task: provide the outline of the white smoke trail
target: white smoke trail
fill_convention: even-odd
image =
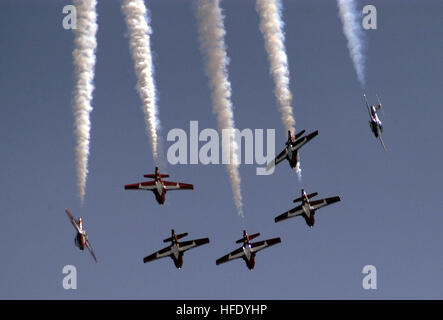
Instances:
[[[291,105],[292,101],[292,95],[289,89],[289,75],[288,60],[285,47],[285,38],[283,30],[284,24],[281,17],[282,6],[280,0],[257,0],[256,9],[260,18],[260,29],[263,35],[265,43],[265,47],[270,65],[270,72],[273,78],[275,86],[274,92],[279,105],[279,109],[281,113],[281,118],[286,132],[290,131],[295,134],[295,120],[293,116],[293,110]],[[301,171],[299,163],[296,168],[299,179],[301,179]]]
[[[295,169],[297,174],[298,179],[301,183],[302,177],[300,163],[301,162],[300,157],[300,153],[299,155],[299,161],[296,165]]]
[[[289,131],[294,132],[295,122],[291,105],[292,99],[292,95],[289,89],[289,77],[288,60],[284,43],[285,39],[283,31],[284,24],[281,18],[281,3],[277,0],[257,0],[256,8],[260,17],[260,29],[263,34],[265,42],[265,46],[270,64],[270,69],[275,85],[275,90],[274,92],[278,102],[280,111],[282,115],[281,118],[285,128],[285,132]]]
[[[343,26],[343,31],[347,39],[348,43],[348,47],[357,75],[359,81],[362,88],[366,87],[365,86],[364,64],[362,32],[361,27],[358,21],[358,15],[355,4],[354,0],[337,0],[339,11],[339,16],[342,22]]]
[[[234,123],[231,99],[231,86],[228,79],[227,66],[229,62],[224,41],[225,31],[221,9],[218,0],[198,0],[198,6],[197,15],[199,23],[199,29],[201,48],[206,60],[206,73],[209,79],[209,84],[212,91],[211,95],[214,111],[217,115],[219,131],[225,130],[229,130],[230,134],[229,145],[222,145],[224,154],[230,154],[230,160],[226,167],[228,171],[234,196],[234,199],[239,215],[243,217],[241,188],[240,185],[241,181],[238,169],[238,146],[234,139]]]
[[[74,120],[75,134],[77,139],[76,150],[77,180],[81,203],[84,201],[88,168],[87,170],[88,162],[91,124],[90,123],[90,113],[93,109],[91,105],[94,87],[93,83],[94,75],[94,70],[96,59],[95,52],[97,44],[96,37],[97,27],[96,0],[74,0],[74,4],[77,12],[77,27],[73,29],[75,38],[74,40],[75,46],[73,53],[73,57],[74,71],[76,83],[74,94],[73,108],[75,121]]]
[[[151,145],[154,161],[158,166],[158,130],[159,124],[157,107],[156,102],[156,91],[153,77],[154,71],[150,43],[150,37],[152,30],[150,26],[146,8],[143,0],[125,0],[122,9],[125,15],[126,22],[129,30],[130,43],[130,47],[135,66],[135,70],[138,78],[138,90],[142,102],[146,125]]]

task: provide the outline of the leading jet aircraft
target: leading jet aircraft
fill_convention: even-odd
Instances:
[[[245,262],[249,270],[253,269],[255,265],[255,256],[257,252],[268,247],[276,244],[281,242],[281,238],[274,238],[262,241],[251,243],[250,241],[260,235],[260,232],[249,236],[245,229],[243,231],[243,237],[235,242],[238,243],[243,243],[243,246],[220,258],[216,260],[216,265],[218,265],[235,259],[242,258]]]
[[[304,145],[316,136],[318,135],[318,130],[315,131],[305,136],[301,137],[305,132],[305,130],[303,130],[294,136],[292,136],[291,132],[292,131],[288,130],[288,138],[285,149],[272,161],[268,165],[266,169],[269,170],[276,165],[282,161],[286,159],[290,163],[291,168],[295,168],[299,166],[299,157],[298,150]]]
[[[76,230],[77,232],[74,242],[77,247],[82,251],[87,247],[96,263],[97,263],[97,260],[94,252],[90,243],[83,224],[83,220],[80,216],[78,220],[73,217],[69,210],[66,207],[65,212],[66,212],[71,223]]]
[[[147,174],[143,176],[146,178],[151,178],[155,180],[151,181],[148,181],[125,185],[125,190],[145,190],[152,191],[154,194],[156,199],[159,204],[164,204],[167,191],[174,190],[183,190],[187,189],[192,190],[195,188],[192,184],[166,181],[161,178],[166,178],[170,176],[167,174],[160,174],[159,168],[157,166],[155,169],[155,174]]]
[[[173,228],[171,231],[171,237],[164,239],[163,242],[171,242],[171,245],[160,250],[144,258],[143,261],[145,263],[158,259],[169,256],[173,261],[177,269],[181,269],[183,262],[183,256],[184,252],[195,247],[203,245],[209,243],[209,238],[203,238],[189,241],[179,242],[179,238],[180,239],[188,235],[188,233],[176,234]]]
[[[316,211],[317,210],[323,207],[334,203],[340,201],[340,197],[337,196],[313,201],[308,200],[318,195],[318,193],[316,192],[308,195],[303,188],[301,191],[301,197],[297,198],[292,202],[296,203],[301,201],[301,205],[298,206],[276,217],[275,220],[276,223],[289,218],[295,217],[300,215],[304,218],[307,225],[312,228],[315,222],[314,216]]]
[[[377,94],[376,96],[379,104],[370,106],[367,99],[365,94],[364,93],[364,97],[366,104],[370,117],[369,125],[375,137],[379,139],[385,151],[387,151],[387,149],[382,139],[381,135],[383,131],[383,128],[382,123],[378,116],[377,112],[380,108],[381,110],[382,105],[378,96]]]

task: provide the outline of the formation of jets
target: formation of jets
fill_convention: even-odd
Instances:
[[[243,237],[235,242],[243,245],[241,247],[216,260],[216,266],[240,258],[244,260],[248,269],[251,270],[255,267],[255,257],[257,252],[281,242],[281,239],[278,237],[256,242],[250,242],[261,234],[259,233],[248,235],[247,230],[243,230]],[[180,239],[188,235],[187,233],[176,234],[175,230],[171,229],[171,236],[162,241],[166,243],[170,241],[170,245],[143,258],[143,262],[145,263],[166,257],[170,257],[173,261],[176,268],[181,269],[183,264],[183,258],[184,252],[193,248],[206,244],[210,242],[209,238],[203,238],[181,242]],[[307,224],[311,227],[314,225],[314,215],[316,210],[327,205],[340,201],[339,196],[313,201],[308,200],[318,194],[316,192],[308,195],[303,188],[301,196],[293,201],[302,204],[282,214],[275,218],[275,223],[279,221],[300,215],[303,216]],[[143,176],[147,178],[153,178],[153,181],[143,182],[128,185],[124,185],[126,190],[137,189],[153,191],[159,204],[163,204],[165,200],[165,194],[168,190],[193,189],[193,185],[175,182],[164,181],[162,178],[166,178],[170,176],[165,174],[160,174],[159,170],[157,167],[154,175],[148,174]],[[67,208],[66,211],[69,219],[77,232],[75,239],[75,245],[83,251],[86,246],[97,263],[97,260],[85,230],[82,217],[75,219]],[[313,134],[304,137],[305,141],[303,144],[310,140],[305,138]],[[296,139],[287,139],[292,141]]]
[[[301,196],[292,201],[298,205],[274,218],[275,223],[297,216],[303,217],[307,225],[312,228],[315,222],[315,213],[319,209],[340,201],[340,197],[336,196],[315,200],[310,200],[318,195],[318,192],[307,194],[306,190],[301,188]],[[243,229],[243,237],[235,242],[242,246],[216,260],[216,266],[237,259],[243,259],[248,269],[252,270],[255,265],[255,257],[257,252],[281,242],[280,237],[254,242],[250,242],[261,234],[259,233],[248,235],[247,231]],[[181,242],[180,239],[188,235],[188,233],[177,234],[172,228],[171,236],[163,240],[166,243],[170,241],[170,245],[143,258],[144,263],[167,257],[172,259],[176,268],[181,269],[183,264],[183,256],[186,251],[210,242],[209,238],[203,238]],[[192,184],[162,180],[168,178],[169,174],[161,174],[157,166],[154,174],[145,174],[144,177],[154,180],[124,185],[124,190],[145,190],[152,191],[158,204],[164,204],[166,193],[171,190],[191,190],[195,188]],[[288,138],[285,144],[285,148],[267,166],[268,170],[286,159],[292,169],[299,165],[299,149],[319,134],[317,130],[305,135],[305,129],[298,133],[293,135],[288,130]],[[67,208],[65,210],[69,219],[77,233],[75,237],[75,245],[82,251],[87,247],[96,262],[98,262],[85,230],[82,217],[75,219]],[[382,123],[378,116],[377,112],[381,109],[382,105],[377,95],[378,104],[370,106],[365,94],[364,96],[370,117],[369,125],[375,137],[379,139],[386,152],[386,148],[381,136],[383,130]]]

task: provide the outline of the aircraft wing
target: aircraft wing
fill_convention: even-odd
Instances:
[[[364,93],[364,98],[366,103],[367,109],[370,116],[372,119],[372,113],[371,115],[370,107],[365,94]]]
[[[279,238],[274,238],[266,240],[257,242],[251,244],[251,252],[257,252],[268,247],[276,244],[281,242],[281,239]]]
[[[128,190],[132,189],[141,190],[152,190],[156,188],[155,183],[155,181],[148,181],[144,182],[140,182],[138,183],[125,185],[125,189]]]
[[[241,247],[220,258],[216,260],[216,265],[218,265],[236,259],[243,257],[245,254],[242,247]]]
[[[209,243],[209,238],[201,238],[203,239],[199,239],[181,242],[179,244],[179,248],[180,252],[183,252],[195,247],[203,245]]]
[[[66,212],[71,223],[77,231],[78,232],[80,232],[79,226],[78,226],[77,222],[70,212],[69,209],[66,208],[65,211]]]
[[[286,147],[275,159],[270,162],[266,168],[266,170],[269,170],[276,165],[285,159],[286,159],[288,153]]]
[[[311,205],[312,210],[316,210],[323,207],[334,203],[340,201],[340,197],[336,196],[337,197],[332,197],[314,201],[310,202],[310,207]]]
[[[172,251],[172,247],[170,246],[168,246],[144,258],[143,261],[145,263],[158,259],[166,257],[171,255]]]
[[[166,190],[193,190],[194,188],[194,186],[192,184],[182,183],[177,182],[163,181],[164,186]]]
[[[379,139],[385,151],[387,151],[387,149],[381,137],[381,135],[379,135]]]
[[[304,213],[303,209],[301,205],[298,206],[280,215],[275,218],[275,222],[279,222],[286,219],[300,215],[301,215]]]
[[[67,213],[68,217],[71,221],[75,219],[74,218],[70,212],[69,209],[66,208],[65,211]]]
[[[291,147],[291,151],[293,151],[293,152],[299,149],[308,142],[318,135],[318,130],[315,131],[299,139],[293,143],[292,143]]]
[[[91,254],[97,264],[97,259],[94,252],[92,247],[89,241],[90,240],[86,240],[86,245]]]

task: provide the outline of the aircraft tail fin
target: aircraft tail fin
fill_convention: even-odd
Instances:
[[[291,144],[292,140],[292,135],[290,130],[288,130],[287,140],[285,144],[287,145]]]
[[[144,177],[146,178],[150,178],[155,179],[157,176],[158,175],[152,174],[145,174]],[[169,174],[160,174],[159,176],[158,174],[159,177],[164,178],[168,178],[169,176]]]
[[[176,235],[177,239],[180,239],[188,235],[188,233],[181,233],[183,234],[178,234]],[[163,240],[164,243],[173,241],[173,237],[171,237],[173,236],[169,237]]]
[[[312,199],[310,198],[317,196],[318,194],[319,193],[316,192],[312,193],[308,195],[307,194],[308,199]]]
[[[261,234],[259,233],[254,233],[256,234],[249,235],[249,240],[251,240],[259,236]],[[247,237],[246,239],[247,235],[245,235],[240,239],[235,242],[238,243],[244,243],[242,242],[246,241]]]
[[[179,234],[177,235],[177,239],[180,239],[187,236],[188,235],[187,231],[186,233]]]
[[[144,176],[145,178],[149,178],[156,179],[158,177],[163,178],[167,178],[170,176],[167,174],[160,174],[160,171],[158,167],[155,167],[155,174],[145,174]]]
[[[311,198],[316,196],[319,194],[316,192],[309,194],[307,196],[308,199],[312,199]],[[303,200],[303,196],[300,197],[295,199],[292,201],[295,203]]]
[[[295,140],[302,136],[305,132],[305,130],[300,131],[298,134],[296,134],[294,138]]]

